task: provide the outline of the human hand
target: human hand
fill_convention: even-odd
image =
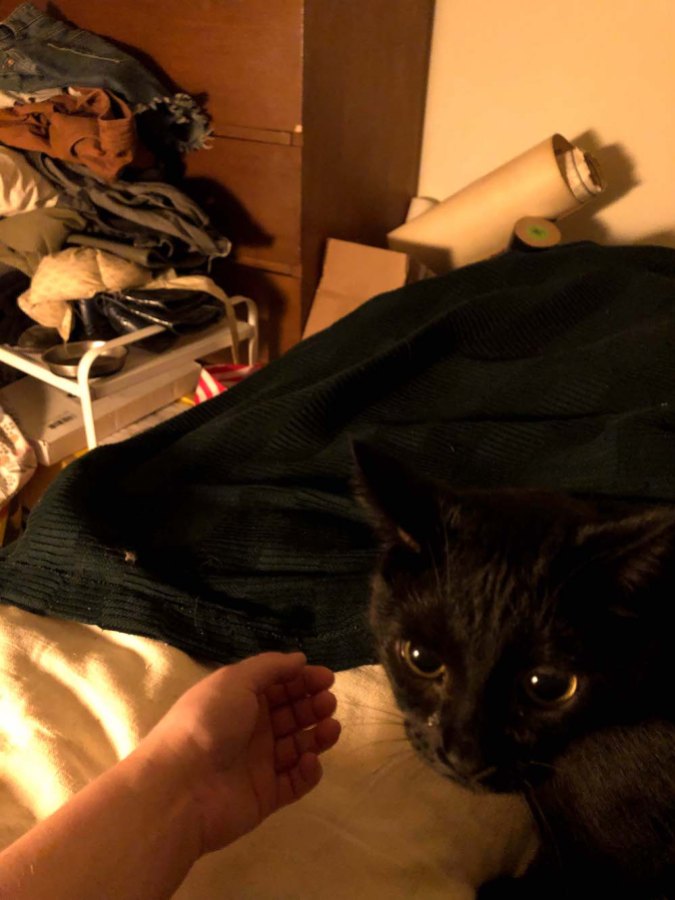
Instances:
[[[187,691],[140,744],[136,752],[171,765],[193,803],[203,854],[224,846],[254,828],[277,809],[301,798],[319,783],[323,772],[317,755],[332,747],[338,740],[341,725],[333,718],[337,701],[329,689],[335,677],[326,667],[307,665],[303,654],[265,653],[219,669]]]

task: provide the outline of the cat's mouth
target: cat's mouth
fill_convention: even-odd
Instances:
[[[476,793],[512,793],[518,790],[517,781],[513,773],[506,769],[499,768],[495,765],[486,766],[475,771],[464,772],[456,766],[443,750],[439,749],[437,753],[438,760],[444,768],[444,775],[454,781]]]
[[[440,775],[476,793],[513,793],[522,790],[522,783],[515,770],[509,767],[494,765],[482,765],[472,766],[451,752],[445,750],[437,734],[429,728],[424,729],[411,722],[406,720],[405,727],[408,738],[413,748],[426,764]]]
[[[479,770],[474,773],[465,774],[449,761],[444,751],[440,748],[437,752],[437,757],[443,768],[443,774],[448,778],[471,790],[476,793],[494,792],[494,788],[491,787],[491,780],[498,774],[498,770],[496,766],[489,766]]]

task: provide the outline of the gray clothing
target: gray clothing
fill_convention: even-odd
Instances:
[[[193,268],[212,258],[226,256],[232,247],[230,241],[213,229],[207,216],[199,206],[175,186],[162,182],[123,181],[105,182],[95,177],[83,166],[68,164],[40,153],[29,152],[24,155],[42,175],[51,181],[62,196],[58,204],[75,210],[88,222],[87,231],[152,252],[157,266],[161,264],[178,268]]]
[[[139,247],[117,241],[96,234],[74,233],[69,235],[66,241],[67,245],[90,247],[102,250],[146,268],[161,270],[165,269],[167,265],[166,259],[152,248]],[[203,257],[195,254],[194,258],[186,257],[184,268],[196,267],[204,262]]]

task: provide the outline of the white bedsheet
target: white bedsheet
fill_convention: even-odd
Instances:
[[[362,898],[472,900],[475,886],[500,873],[519,871],[533,852],[536,843],[525,807],[517,798],[472,795],[435,774],[414,757],[405,740],[381,667],[368,666],[337,674],[336,691],[344,733],[337,747],[324,758],[325,776],[320,786],[300,803],[277,813],[251,834],[230,847],[202,859],[175,896],[181,900],[221,900],[226,897],[262,900],[334,900]],[[0,845],[5,846],[68,799],[76,790],[127,754],[186,688],[210,670],[179,651],[153,640],[37,616],[10,606],[0,606]]]

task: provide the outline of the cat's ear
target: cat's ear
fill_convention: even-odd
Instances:
[[[618,587],[622,600],[614,611],[622,615],[638,615],[640,603],[634,607],[631,601],[652,585],[663,585],[675,577],[675,507],[656,508],[620,519],[584,526],[579,532],[578,541],[587,558],[600,565]]]
[[[434,483],[417,476],[406,466],[369,443],[355,440],[351,446],[355,462],[354,486],[356,495],[370,512],[377,533],[384,542],[389,544],[402,543],[415,552],[420,552],[439,528],[439,490]]]

